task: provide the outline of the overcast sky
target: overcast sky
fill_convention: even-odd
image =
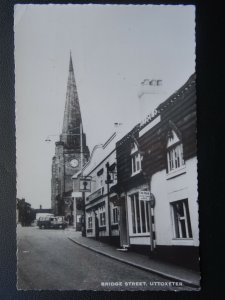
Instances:
[[[89,148],[92,150],[95,144],[104,143],[114,130],[114,122],[121,122],[131,129],[139,120],[139,110],[138,93],[141,81],[146,78],[150,79],[155,77],[163,79],[163,87],[168,97],[183,84],[195,70],[195,6],[176,6],[128,5],[16,5],[14,22],[15,38],[16,109],[17,143],[17,197],[24,197],[35,209],[41,205],[45,208],[49,208],[51,204],[51,163],[55,148],[54,142],[58,139],[56,135],[61,132],[63,120],[69,64],[69,53],[72,53],[73,62],[83,122]],[[50,134],[53,142],[47,143],[44,139]]]

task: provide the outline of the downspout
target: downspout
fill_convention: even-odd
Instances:
[[[81,172],[81,177],[83,177],[83,130],[82,123],[80,123],[80,153],[81,151],[80,155],[81,163],[80,162]],[[85,193],[86,192],[82,191],[82,200],[83,206],[84,222],[84,227],[83,231],[82,236],[86,236],[86,219],[85,202]]]

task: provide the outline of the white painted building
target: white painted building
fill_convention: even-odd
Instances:
[[[117,195],[112,190],[112,188],[117,182],[116,148],[115,147],[116,142],[122,135],[118,129],[104,144],[96,145],[91,154],[89,161],[86,163],[81,172],[73,176],[74,181],[79,181],[81,177],[90,182],[90,191],[84,193],[85,203],[85,220],[86,236],[115,243],[118,243],[119,239],[119,208],[114,204],[114,200]]]
[[[118,181],[116,189],[120,202],[121,219],[120,238],[121,246],[135,247],[147,253],[163,255],[178,261],[183,259],[187,262],[196,266],[198,262],[199,231],[198,222],[197,163],[196,136],[196,108],[195,75],[192,75],[186,83],[175,93],[157,107],[152,114],[120,140],[117,143],[117,161]],[[151,209],[149,199],[141,199],[139,194],[144,191],[151,194]]]

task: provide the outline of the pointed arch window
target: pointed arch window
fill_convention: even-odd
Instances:
[[[173,129],[168,133],[167,146],[167,165],[168,173],[178,170],[185,166],[185,163],[183,157],[183,145],[180,139]]]

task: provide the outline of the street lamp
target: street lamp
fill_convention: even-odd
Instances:
[[[63,133],[60,135],[73,136],[80,136],[80,151],[81,167],[82,170],[83,166],[83,133],[82,122],[79,127],[75,127],[69,130],[71,131],[79,128],[80,129],[80,133]],[[51,142],[51,141],[50,137],[53,136],[58,136],[58,134],[51,134],[46,137],[45,142]]]

